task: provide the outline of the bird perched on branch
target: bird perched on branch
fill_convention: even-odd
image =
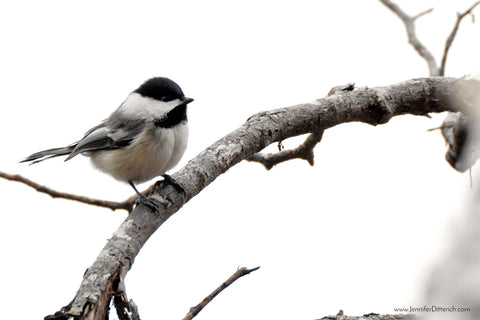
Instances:
[[[155,77],[146,81],[128,96],[124,102],[103,122],[87,131],[82,139],[66,147],[49,149],[32,154],[20,162],[36,163],[58,156],[67,156],[65,162],[79,154],[89,157],[95,167],[119,180],[129,183],[138,195],[140,202],[155,210],[157,205],[137,190],[134,183],[141,183],[161,175],[169,182],[178,187],[177,183],[165,173],[179,162],[185,151],[188,139],[187,105],[194,100],[190,98],[186,98],[180,86],[170,79],[162,77]]]

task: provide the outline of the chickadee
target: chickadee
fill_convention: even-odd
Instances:
[[[179,85],[167,78],[161,77],[155,77],[146,81],[128,96],[124,102],[103,122],[87,131],[82,139],[66,147],[49,149],[32,154],[20,162],[37,163],[54,157],[67,155],[65,162],[79,154],[88,155],[95,167],[119,180],[129,183],[138,195],[141,202],[152,208],[157,206],[137,190],[134,183],[141,183],[160,175],[171,182],[171,178],[164,174],[179,162],[186,148],[188,138],[187,105],[194,100],[185,97]]]

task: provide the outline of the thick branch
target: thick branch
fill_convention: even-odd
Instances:
[[[403,11],[398,5],[393,2],[389,0],[379,0],[398,16],[402,20],[405,25],[409,41],[410,45],[411,44],[421,57],[425,59],[428,65],[430,74],[432,76],[438,76],[442,75],[438,67],[435,59],[432,53],[421,43],[417,37],[415,27],[415,20],[421,16],[432,11],[430,10],[425,11],[413,17],[410,16]]]
[[[118,270],[128,271],[142,247],[155,230],[187,202],[234,165],[250,157],[272,143],[306,133],[319,132],[342,123],[358,121],[374,125],[387,123],[392,117],[405,114],[426,115],[432,112],[461,111],[468,115],[470,106],[475,104],[475,97],[480,91],[480,83],[456,78],[433,77],[407,81],[386,87],[368,88],[359,88],[349,91],[340,91],[328,97],[307,103],[260,113],[253,116],[243,125],[213,144],[194,158],[184,167],[172,176],[178,182],[184,184],[186,195],[181,194],[173,186],[167,185],[161,188],[155,188],[150,198],[160,203],[160,210],[154,213],[142,205],[136,207],[110,239],[94,263],[85,274],[79,290],[71,303],[49,319],[69,319],[73,316],[80,319],[91,318],[93,314],[102,314],[103,310],[97,310],[105,305],[98,302],[114,294],[109,292],[112,281],[118,281]]]
[[[475,2],[470,8],[463,13],[462,14],[458,13],[457,14],[457,19],[453,29],[447,40],[446,39],[445,47],[441,63],[440,72],[439,70],[439,75],[444,76],[445,74],[446,61],[449,50],[454,40],[458,30],[461,22],[463,18],[470,14],[475,8],[477,6],[480,4],[480,1]]]
[[[231,276],[210,294],[202,300],[199,304],[194,307],[192,307],[183,320],[191,320],[210,302],[221,292],[229,286],[239,278],[259,269],[259,267],[248,269],[244,267],[239,269]]]

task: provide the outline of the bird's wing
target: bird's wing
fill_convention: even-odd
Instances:
[[[65,160],[66,161],[81,153],[86,152],[99,150],[114,149],[126,146],[142,131],[145,125],[145,120],[128,120],[120,123],[110,124],[108,120],[89,130],[81,140],[74,144],[74,149]]]

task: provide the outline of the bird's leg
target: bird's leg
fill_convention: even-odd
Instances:
[[[143,204],[153,211],[156,212],[157,212],[159,208],[157,204],[154,201],[154,200],[148,198],[137,190],[137,189],[132,181],[128,181],[129,184],[134,190],[138,196],[139,197],[137,201],[138,203],[142,203]]]

